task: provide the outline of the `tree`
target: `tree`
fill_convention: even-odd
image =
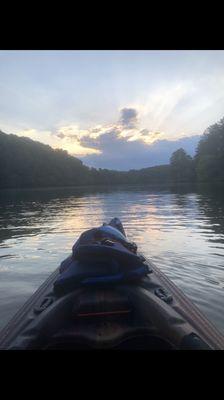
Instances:
[[[183,148],[180,148],[173,153],[170,159],[170,168],[171,180],[176,183],[189,182],[193,182],[195,178],[194,167],[194,163],[192,157],[187,154]]]
[[[219,122],[213,125],[206,129],[203,136],[198,145],[195,158],[196,166],[197,179],[200,181],[224,181],[224,117]]]

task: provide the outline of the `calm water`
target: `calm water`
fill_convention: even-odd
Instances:
[[[219,329],[224,333],[224,195],[217,191],[212,193],[207,190],[178,189],[135,188],[93,189],[56,189],[21,191],[0,191],[0,329],[5,324],[25,301],[69,253],[74,242],[82,231],[109,221],[115,215],[121,219],[130,239],[136,241],[140,250],[149,257],[184,291]]]

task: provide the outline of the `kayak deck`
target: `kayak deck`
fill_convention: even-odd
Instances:
[[[74,349],[78,350],[87,349],[106,349],[110,348],[119,349],[179,349],[181,337],[185,336],[193,331],[201,337],[211,349],[224,349],[224,338],[217,330],[203,315],[198,309],[155,265],[149,262],[153,270],[149,278],[145,278],[140,286],[130,285],[117,285],[116,289],[97,289],[93,290],[79,289],[57,300],[53,293],[53,285],[59,273],[59,268],[52,273],[49,277],[16,314],[0,334],[0,349],[9,349],[16,337],[32,323],[40,317],[44,310],[53,311],[54,304],[58,303],[66,316],[60,323],[61,316],[59,311],[53,318],[58,320],[58,324],[55,328],[55,332],[49,332],[50,342],[42,347],[49,349]],[[172,301],[169,305],[154,294],[156,289],[162,286],[172,294]],[[112,297],[117,291],[119,303],[116,310],[116,296]],[[52,302],[48,305],[45,299],[51,299]],[[125,300],[123,304],[120,298],[123,294]],[[108,302],[106,310],[101,306]],[[97,299],[94,307],[93,296]],[[172,344],[175,336],[176,345]],[[22,347],[20,341],[18,348]],[[47,304],[41,309],[42,304]],[[39,348],[34,346],[30,348]]]

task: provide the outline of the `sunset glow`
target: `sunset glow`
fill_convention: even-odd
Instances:
[[[52,147],[64,149],[72,155],[79,157],[88,165],[101,166],[115,166],[122,169],[127,167],[117,157],[120,150],[125,148],[125,158],[133,159],[132,154],[135,146],[135,167],[145,166],[147,162],[147,150],[154,152],[154,145],[167,140],[168,144],[183,138],[189,138],[202,135],[205,129],[223,116],[224,102],[224,51],[14,51],[0,51],[0,85],[1,89],[0,110],[0,130],[6,133],[12,133],[39,141]],[[168,154],[160,162],[167,162]],[[110,151],[111,160],[108,165],[108,155]]]

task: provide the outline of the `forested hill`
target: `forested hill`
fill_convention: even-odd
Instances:
[[[135,184],[140,183],[147,184],[176,183],[208,182],[211,183],[218,182],[224,185],[224,118],[206,129],[199,142],[197,147],[195,157],[190,157],[183,148],[177,150],[170,156],[170,164],[146,168],[138,170],[120,171],[90,168],[86,166],[78,159],[70,155],[66,151],[52,149],[51,147],[24,137],[20,137],[10,134],[6,134],[0,131],[0,188],[30,188],[39,187],[62,186],[113,184]]]
[[[32,187],[51,186],[79,184],[87,173],[88,175],[88,168],[85,167],[80,160],[69,155],[65,152],[61,150],[53,150],[51,147],[24,137],[19,137],[15,135],[0,133],[0,187]]]
[[[86,166],[78,159],[70,155],[65,151],[59,149],[55,150],[49,146],[25,137],[21,137],[11,134],[6,134],[0,131],[0,188],[19,188],[61,186],[95,185],[99,184],[148,183],[161,183],[167,181],[169,174],[169,166],[162,166],[146,168],[140,170],[122,171],[115,171],[111,170],[90,168]]]

